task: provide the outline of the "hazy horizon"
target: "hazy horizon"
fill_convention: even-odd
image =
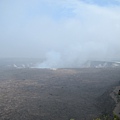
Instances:
[[[59,1],[49,0],[29,0],[23,1],[25,0],[18,1],[14,0],[8,1],[1,0],[0,3],[0,58],[44,58],[47,60],[41,65],[60,66],[65,66],[69,67],[72,66],[76,66],[80,64],[84,61],[91,60],[108,60],[106,61],[120,60],[120,33],[119,35],[120,27],[120,0],[103,0],[99,1],[95,0],[63,0]]]

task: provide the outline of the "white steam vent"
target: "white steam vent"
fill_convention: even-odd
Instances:
[[[46,60],[42,63],[38,65],[38,68],[54,68],[54,69],[59,67],[61,62],[59,61],[61,61],[61,57],[60,53],[53,51],[51,51],[47,53],[46,56]]]

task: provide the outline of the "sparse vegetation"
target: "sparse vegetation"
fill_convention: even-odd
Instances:
[[[112,118],[108,116],[104,116],[99,118],[93,119],[96,120],[120,120],[120,119],[114,112],[113,114],[113,118]]]
[[[69,119],[72,120],[76,120],[73,118]]]
[[[94,120],[120,120],[118,116],[114,116],[114,118],[108,118],[110,117],[104,118],[97,118]]]

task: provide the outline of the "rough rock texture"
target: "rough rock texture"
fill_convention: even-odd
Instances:
[[[59,69],[55,70],[45,69],[8,69],[0,70],[0,120],[70,120],[72,117],[76,120],[91,120],[104,113],[110,114],[114,106],[114,102],[112,98],[110,98],[109,94],[114,87],[119,83],[120,77],[120,69],[112,69]]]
[[[114,100],[116,104],[115,105],[114,111],[113,111],[120,119],[120,95],[118,95],[118,91],[120,90],[120,86],[117,86],[110,95],[111,95],[111,96]]]

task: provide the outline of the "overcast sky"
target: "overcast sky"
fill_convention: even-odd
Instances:
[[[0,0],[0,58],[5,57],[24,57],[29,58],[33,57],[36,58],[45,57],[49,59],[49,56],[53,61],[54,57],[58,61],[65,61],[71,63],[71,61],[84,60],[109,60],[120,59],[120,0]]]

